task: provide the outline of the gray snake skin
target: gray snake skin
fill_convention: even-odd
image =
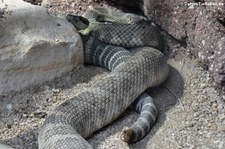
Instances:
[[[99,28],[95,27],[89,29],[82,33],[89,33],[89,30],[92,31],[92,36],[85,41],[85,62],[91,64],[99,65],[107,68],[112,71],[112,72],[99,82],[98,82],[78,95],[66,101],[56,108],[46,119],[40,130],[38,138],[39,148],[42,149],[83,149],[92,148],[88,142],[84,139],[93,133],[114,120],[119,116],[139,97],[138,103],[136,104],[136,110],[140,112],[140,116],[136,122],[129,128],[123,131],[125,137],[124,140],[128,142],[133,142],[143,137],[150,128],[148,123],[154,123],[155,119],[146,115],[153,114],[154,117],[156,110],[152,98],[145,93],[142,94],[147,88],[156,86],[163,82],[167,77],[169,69],[165,58],[161,52],[157,49],[145,46],[159,47],[160,40],[156,41],[159,37],[158,35],[154,36],[156,29],[150,25],[141,27],[141,26],[145,20],[125,24],[119,22],[107,23],[98,23]],[[136,43],[131,46],[120,39],[121,43],[115,42],[117,40],[111,32],[115,32],[115,28],[121,29],[121,25],[131,32],[133,30],[132,26],[138,26],[134,29],[149,31],[147,35],[151,34],[153,36],[148,36],[150,39],[150,44],[144,45],[141,40],[139,45]],[[140,35],[136,36],[139,31],[129,36],[129,38],[135,41],[139,39]],[[138,47],[129,51],[123,48],[124,47],[129,48]],[[124,36],[121,32],[121,36],[116,36],[119,38],[124,38]],[[107,20],[104,18],[100,18],[100,20]],[[135,42],[127,42],[131,44]],[[75,28],[77,22],[75,22]],[[120,34],[119,32],[115,36]]]

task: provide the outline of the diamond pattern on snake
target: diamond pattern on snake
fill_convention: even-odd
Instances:
[[[157,27],[152,24],[145,17],[129,13],[125,13],[119,10],[104,8],[93,8],[86,11],[82,16],[78,16],[69,14],[66,17],[68,21],[72,23],[81,35],[84,43],[84,55],[86,64],[97,65],[106,68],[111,71],[104,79],[98,82],[85,91],[59,105],[46,119],[40,130],[38,138],[39,149],[85,149],[93,147],[84,139],[111,122],[117,118],[132,104],[135,110],[140,114],[138,118],[131,127],[126,127],[122,132],[123,140],[128,143],[132,143],[137,141],[144,137],[150,130],[156,120],[157,112],[153,98],[144,92],[147,88],[159,85],[167,78],[169,69],[166,58],[161,51],[163,48],[163,39]]]

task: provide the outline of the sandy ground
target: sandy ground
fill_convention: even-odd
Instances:
[[[225,111],[224,102],[212,86],[212,80],[209,76],[208,72],[202,69],[197,67],[197,62],[188,58],[182,51],[187,49],[177,49],[178,52],[167,62],[171,65],[169,76],[165,83],[156,88],[147,90],[155,99],[159,112],[159,116],[157,122],[148,135],[143,139],[137,143],[128,145],[121,140],[121,130],[126,126],[131,126],[133,122],[137,119],[138,114],[128,109],[122,116],[108,126],[105,127],[88,138],[88,141],[92,144],[94,148],[104,148],[123,149],[127,148],[136,149],[175,148],[193,148],[216,149],[225,148]],[[38,130],[45,118],[47,114],[51,112],[55,107],[64,101],[78,94],[86,88],[87,88],[97,81],[101,81],[102,78],[110,72],[102,68],[91,66],[81,66],[51,81],[29,87],[19,92],[10,92],[0,96],[0,141],[17,149],[34,149],[38,148],[37,140]]]
[[[87,140],[96,148],[135,148],[146,149],[161,148],[221,148],[225,148],[225,111],[224,104],[214,89],[210,84],[211,80],[208,73],[198,68],[194,67],[195,63],[187,58],[179,60],[180,57],[186,57],[179,54],[172,59],[169,59],[170,69],[170,75],[166,82],[162,85],[156,88],[147,90],[155,100],[160,113],[156,124],[145,138],[134,144],[128,145],[121,140],[121,130],[126,126],[130,126],[134,122],[138,115],[134,111],[128,110],[117,120],[108,126],[99,131]],[[74,96],[97,81],[101,81],[102,78],[109,73],[107,70],[97,67],[91,66],[82,66],[66,74],[49,82],[30,87],[20,92],[11,92],[1,96],[0,99],[0,137],[2,142],[19,149],[31,148],[34,149],[38,147],[37,142],[38,129],[44,121],[44,117],[54,108],[59,104],[69,98]]]

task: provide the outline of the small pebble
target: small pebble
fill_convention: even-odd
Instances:
[[[22,114],[23,117],[26,118],[29,116],[26,114]]]
[[[12,104],[7,104],[6,107],[8,110],[12,110]]]

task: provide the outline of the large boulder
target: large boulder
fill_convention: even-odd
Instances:
[[[77,65],[83,63],[83,50],[82,41],[79,35],[71,24],[64,19],[50,15],[43,7],[32,5],[21,0],[8,0],[0,2],[0,94],[10,90],[19,90],[29,85],[44,82],[42,81],[50,80],[57,76],[59,76],[63,73],[69,71]]]
[[[143,0],[144,2],[143,10],[146,16],[158,24],[174,37],[186,44],[186,51],[192,58],[196,58],[200,63],[203,68],[209,71],[217,87],[221,88],[224,95],[225,95],[225,34],[224,30],[225,22],[225,10],[224,8],[225,4],[225,0],[196,0],[192,1],[182,0],[166,0],[156,1],[154,7],[148,4],[154,0]],[[175,49],[172,46],[171,49]]]

